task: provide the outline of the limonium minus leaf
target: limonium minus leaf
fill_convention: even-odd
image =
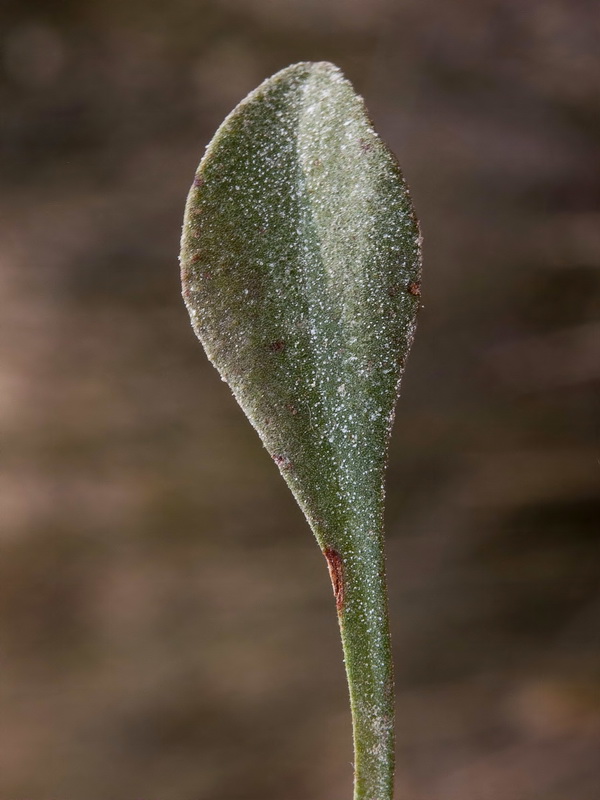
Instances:
[[[328,63],[300,63],[283,70],[259,86],[226,118],[206,150],[189,193],[184,222],[181,259],[184,295],[194,328],[209,357],[232,390],[297,499],[328,562],[337,603],[350,688],[355,740],[355,799],[386,800],[393,792],[393,693],[383,558],[383,483],[387,449],[402,370],[413,336],[420,291],[420,237],[408,192],[395,158],[375,133],[361,99],[336,67]]]

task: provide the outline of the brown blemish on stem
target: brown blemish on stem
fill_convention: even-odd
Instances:
[[[326,548],[323,552],[327,562],[335,599],[337,611],[340,612],[343,607],[345,593],[344,588],[343,563],[341,556],[334,548]]]

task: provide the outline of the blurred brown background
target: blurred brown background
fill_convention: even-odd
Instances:
[[[425,234],[424,311],[405,381],[392,448],[388,495],[389,573],[397,669],[399,797],[408,800],[596,800],[600,795],[600,583],[598,579],[600,496],[600,12],[591,0],[101,0],[4,0],[0,8],[0,295],[2,299],[0,389],[0,799],[9,800],[348,800],[351,790],[350,725],[334,609],[325,564],[276,469],[192,335],[179,294],[177,252],[184,198],[203,148],[226,112],[263,78],[295,60],[330,60],[342,67],[367,103],[377,128],[402,162]]]

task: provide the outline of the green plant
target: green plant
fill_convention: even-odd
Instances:
[[[392,797],[394,763],[393,682],[384,563],[383,520],[383,484],[387,450],[401,374],[413,336],[420,291],[420,237],[409,195],[396,160],[374,131],[360,99],[338,69],[327,63],[300,63],[283,70],[259,86],[226,118],[205,152],[188,198],[184,222],[181,260],[184,295],[194,328],[209,357],[230,387],[295,495],[326,558],[332,580],[342,638],[351,701],[355,754],[355,800],[385,800]]]

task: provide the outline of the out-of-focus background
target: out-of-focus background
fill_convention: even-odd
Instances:
[[[331,590],[323,559],[278,472],[192,335],[179,293],[177,253],[184,198],[204,146],[226,113],[264,77],[296,60],[334,60],[364,95],[377,128],[402,162],[425,235],[424,307],[399,406],[388,481],[388,561],[397,674],[399,797],[415,800],[596,800],[600,795],[600,537],[600,14],[591,0],[128,0],[4,0],[0,10],[0,327],[0,798],[6,800],[343,800],[351,795],[350,721]]]

